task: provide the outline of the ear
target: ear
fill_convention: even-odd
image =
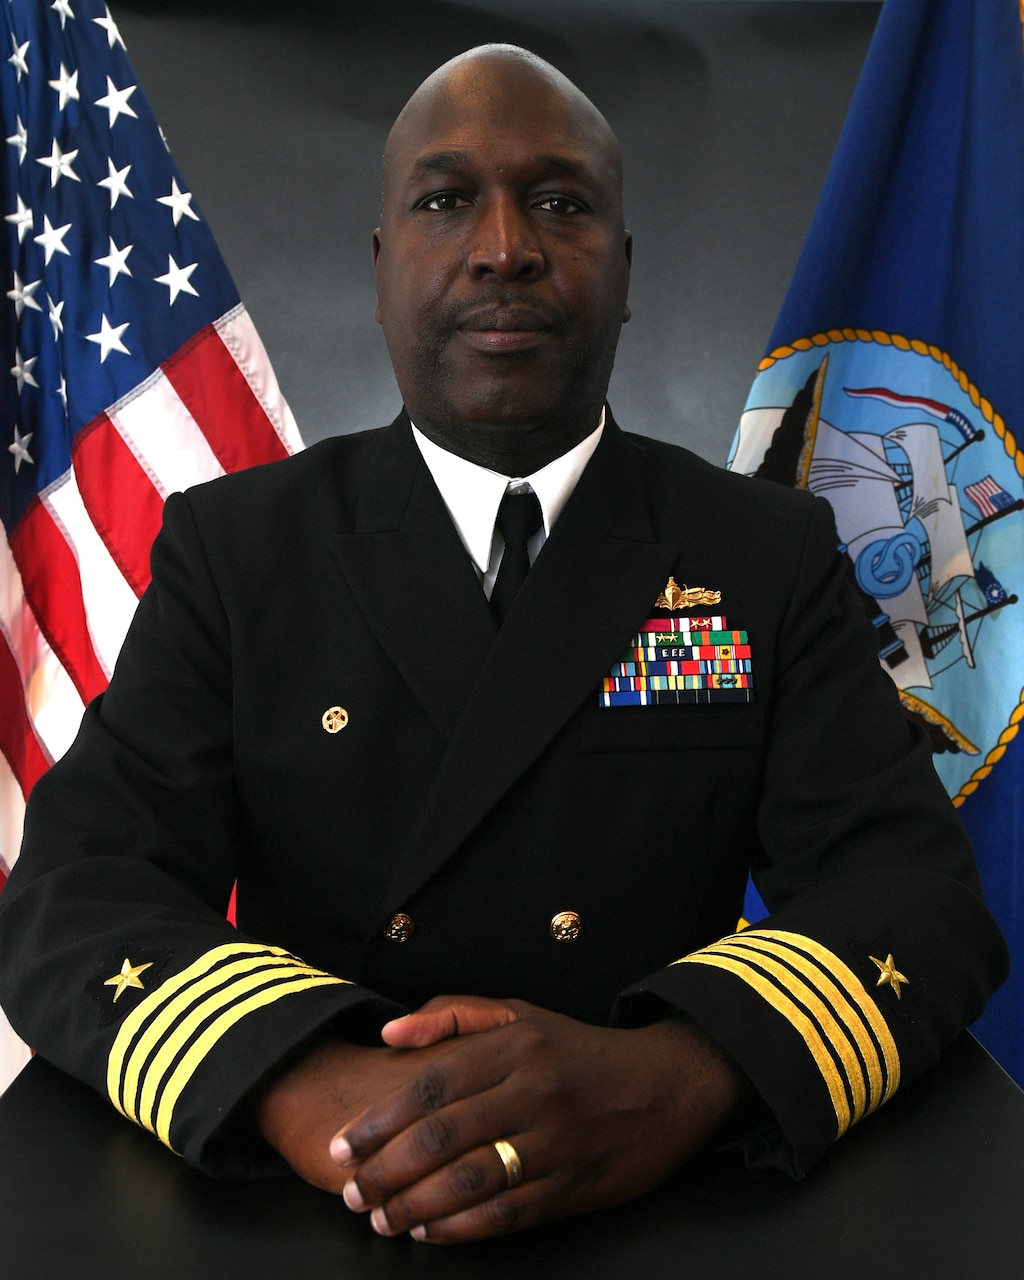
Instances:
[[[381,230],[379,226],[372,234],[371,247],[372,261],[375,273],[382,246],[381,237]],[[374,310],[374,318],[379,325],[382,322],[379,298]]]

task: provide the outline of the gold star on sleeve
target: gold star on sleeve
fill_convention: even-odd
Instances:
[[[152,965],[152,961],[138,966],[132,966],[130,959],[125,957],[119,973],[106,980],[103,985],[110,985],[116,988],[113,998],[115,1003],[128,987],[143,989],[144,985],[138,976]]]
[[[896,969],[892,953],[889,953],[884,962],[873,956],[868,956],[880,971],[876,987],[887,985],[891,986],[899,1000],[901,996],[900,984],[909,984],[909,979]]]

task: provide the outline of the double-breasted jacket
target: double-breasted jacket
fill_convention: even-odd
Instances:
[[[673,446],[620,432],[612,421],[500,630],[403,417],[385,430],[328,440],[285,462],[226,477],[168,500],[152,576],[107,693],[90,706],[75,746],[38,784],[29,803],[24,849],[0,902],[0,993],[13,1024],[44,1056],[88,1081],[198,1166],[243,1173],[270,1159],[246,1124],[244,1101],[266,1075],[324,1029],[372,1041],[385,1018],[443,992],[516,996],[584,1019],[630,1025],[685,1010],[727,1048],[766,1099],[773,1119],[748,1141],[748,1154],[802,1173],[840,1133],[926,1067],[980,1007],[1005,970],[1003,945],[980,899],[969,847],[919,739],[904,721],[861,606],[848,588],[828,505],[810,496],[728,474]],[[605,683],[638,648],[645,622],[680,612],[654,606],[669,581],[721,597],[683,611],[693,626],[744,636],[748,684],[642,705],[602,705]],[[771,912],[766,920],[736,933],[749,870]],[[224,911],[237,881],[237,930]]]

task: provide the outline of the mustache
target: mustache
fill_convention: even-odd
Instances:
[[[470,302],[453,302],[442,310],[442,328],[452,331],[463,329],[479,331],[495,330],[502,331],[525,330],[531,331],[560,330],[568,327],[570,317],[566,309],[555,302],[518,291],[514,293],[507,291],[487,299],[475,298]]]

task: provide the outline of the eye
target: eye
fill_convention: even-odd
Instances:
[[[421,202],[418,207],[429,211],[446,212],[462,207],[468,206],[470,202],[463,197],[453,192],[442,192],[429,197]]]
[[[536,208],[559,215],[573,215],[583,212],[583,207],[580,203],[565,196],[548,196],[534,203]]]

